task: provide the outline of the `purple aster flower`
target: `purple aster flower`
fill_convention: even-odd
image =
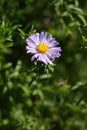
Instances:
[[[59,47],[55,47],[60,43],[56,41],[52,36],[53,35],[48,35],[48,33],[46,32],[40,32],[42,33],[37,33],[33,34],[26,39],[27,46],[26,47],[27,53],[31,53],[32,55],[31,61],[32,60],[33,62],[36,58],[37,61],[40,61],[47,65],[47,64],[51,64],[53,65],[52,61],[51,60],[59,57],[60,55],[61,48]]]
[[[44,27],[49,28],[51,24],[51,21],[49,17],[48,17],[44,19],[43,22]]]
[[[58,86],[63,86],[67,83],[64,81],[60,81],[58,84]]]

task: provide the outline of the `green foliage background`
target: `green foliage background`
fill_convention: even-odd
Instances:
[[[87,0],[44,0],[43,1],[37,0],[0,0],[0,130],[87,130]],[[46,31],[53,35],[60,44],[62,50],[60,58],[55,60],[55,67],[49,66],[51,65],[46,66],[41,63],[34,63],[30,61],[31,55],[26,54],[25,46],[26,46],[25,40],[30,35],[35,32]]]

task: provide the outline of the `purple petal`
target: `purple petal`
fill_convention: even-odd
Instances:
[[[54,48],[49,48],[48,53],[47,51],[47,56],[52,59],[53,59],[60,56],[60,53],[58,53],[62,50],[61,49],[60,47],[56,47]]]
[[[39,36],[40,43],[41,42],[45,42],[46,38],[48,34],[47,32],[41,32]]]
[[[50,47],[54,47],[58,45],[60,43],[53,39],[51,40],[48,42],[47,42],[49,46]]]
[[[39,36],[41,34],[37,33],[35,34],[36,36],[36,40],[39,44],[40,41]]]
[[[47,63],[48,64],[49,64],[53,65],[52,61],[46,56],[45,56]]]
[[[31,61],[34,61],[37,57],[38,59],[39,54],[37,53],[38,54],[34,54],[31,59]]]
[[[59,47],[52,47],[54,48],[49,48],[49,52],[52,53],[60,52],[61,50],[61,48]]]
[[[28,46],[26,46],[27,53],[29,53],[33,54],[37,53],[36,49],[35,48],[31,48]]]
[[[56,40],[51,36],[53,35],[50,35],[46,38],[48,42],[53,39]]]
[[[28,46],[34,48],[36,47],[36,45],[34,41],[30,38],[27,38],[26,41]]]
[[[47,54],[40,54],[37,60],[40,61],[41,61],[47,65],[48,64],[49,64],[53,65],[52,61],[45,55]]]
[[[37,34],[33,34],[29,37],[33,40],[31,41],[34,41],[35,45],[36,44],[37,46],[38,42]]]

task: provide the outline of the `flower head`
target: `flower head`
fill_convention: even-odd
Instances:
[[[42,33],[37,33],[33,34],[26,39],[27,46],[26,47],[27,53],[31,53],[32,55],[31,61],[32,60],[33,62],[36,58],[37,61],[40,61],[47,65],[48,64],[53,64],[51,60],[56,58],[60,56],[60,54],[61,48],[59,47],[55,47],[60,43],[56,41],[52,36],[53,35],[48,35],[48,33],[46,32],[40,32]]]
[[[49,28],[51,24],[51,21],[49,17],[45,18],[44,17],[43,24],[45,28]]]
[[[62,86],[66,85],[66,81],[60,81],[58,84],[58,86]]]

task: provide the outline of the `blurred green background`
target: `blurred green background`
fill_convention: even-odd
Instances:
[[[44,0],[43,1],[37,0],[0,0],[0,130],[87,130],[87,0]],[[36,32],[40,32],[45,31],[53,35],[60,44],[58,45],[62,48],[61,57],[55,60],[55,66],[44,66],[40,63],[34,64],[30,59],[31,55],[27,54],[25,49],[26,43],[25,41],[27,37]]]

